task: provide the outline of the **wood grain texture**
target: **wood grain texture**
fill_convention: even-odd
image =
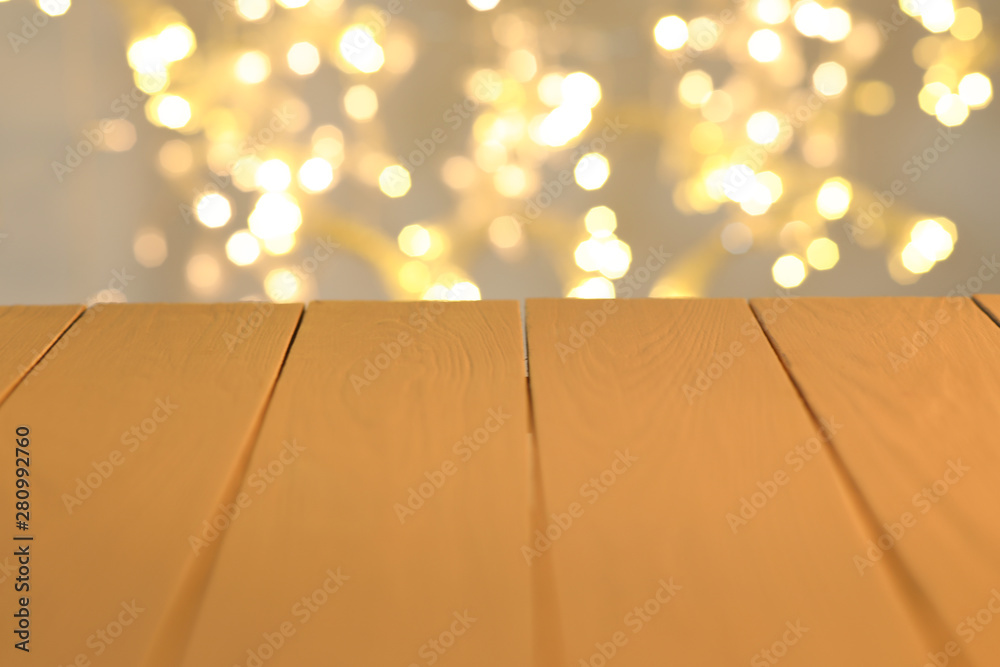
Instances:
[[[14,649],[9,633],[0,649],[0,665],[96,665],[136,667],[169,654],[155,645],[171,646],[170,637],[191,615],[210,563],[210,549],[196,556],[188,541],[217,505],[233,494],[266,403],[301,312],[301,306],[240,305],[103,305],[82,316],[64,338],[68,343],[32,371],[0,409],[0,432],[11,445],[18,425],[30,427],[31,515],[30,534],[30,605],[32,637],[29,654]],[[14,498],[14,456],[0,456],[0,487],[3,498]],[[5,584],[1,603],[8,619],[17,607],[13,590]]]
[[[904,667],[920,665],[924,649],[914,622],[885,570],[859,578],[850,557],[864,546],[864,524],[817,430],[745,302],[734,300],[575,301],[535,300],[528,301],[528,345],[534,425],[539,453],[545,522],[550,544],[535,535],[531,567],[543,567],[550,558],[556,600],[562,656],[542,664],[638,666],[669,663],[683,665],[796,665],[818,667],[856,664]],[[834,412],[831,428],[842,418]]]
[[[17,384],[42,357],[80,314],[84,310],[82,306],[0,306],[0,404],[5,399]]]
[[[528,572],[517,551],[529,533],[529,484],[526,395],[522,335],[517,303],[381,303],[317,302],[309,306],[269,408],[243,489],[247,506],[228,532],[184,664],[191,667],[206,665],[250,665],[265,655],[268,667],[309,665],[398,666],[438,664],[506,667],[528,664],[531,638]]]
[[[983,625],[983,619],[1000,611],[1000,523],[996,517],[1000,501],[1000,453],[996,426],[1000,408],[1000,329],[967,298],[876,298],[868,299],[799,299],[785,312],[765,325],[808,404],[820,414],[834,412],[845,427],[833,437],[834,445],[880,525],[880,540],[855,554],[857,572],[867,578],[885,568],[889,555],[895,555],[913,576],[960,654],[948,662],[955,665],[960,658],[983,667],[996,664],[1000,653],[1000,622]],[[758,313],[773,306],[770,300],[753,301]]]

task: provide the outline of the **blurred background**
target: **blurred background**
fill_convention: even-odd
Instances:
[[[554,296],[763,296],[786,290],[803,295],[943,295],[960,288],[1000,293],[992,261],[1000,243],[994,212],[1000,129],[992,88],[998,64],[995,5],[953,0],[856,1],[718,0],[659,2],[644,0],[379,0],[367,4],[350,0],[0,0],[1,48],[0,303],[358,299],[461,299]]]

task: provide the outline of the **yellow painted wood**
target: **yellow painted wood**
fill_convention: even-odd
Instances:
[[[0,404],[18,383],[60,337],[84,309],[80,306],[0,306]]]

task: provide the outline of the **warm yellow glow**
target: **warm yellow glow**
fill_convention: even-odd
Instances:
[[[832,61],[821,64],[815,71],[813,77],[813,85],[816,90],[826,96],[835,96],[841,94],[846,87],[848,82],[846,69],[840,64]]]
[[[688,25],[688,42],[691,48],[696,51],[707,51],[714,47],[718,41],[722,30],[721,24],[712,18],[704,17],[700,17],[691,21]]]
[[[602,187],[610,175],[610,164],[606,157],[597,153],[588,153],[581,157],[574,169],[574,176],[577,183],[580,187],[586,190],[594,190]]]
[[[279,159],[271,159],[262,163],[257,169],[255,173],[255,183],[258,188],[268,191],[283,191],[287,189],[291,182],[292,175],[290,167],[283,161]]]
[[[206,253],[200,253],[192,256],[188,261],[185,268],[186,279],[193,290],[205,296],[214,292],[220,281],[222,273],[218,262],[213,256]]]
[[[182,23],[172,23],[164,28],[156,38],[156,46],[165,61],[172,62],[178,61],[187,57],[196,48],[196,40],[193,31],[186,25]]]
[[[320,53],[316,46],[308,42],[298,42],[290,47],[287,53],[287,62],[290,69],[297,74],[304,76],[309,75],[316,71],[320,64]]]
[[[235,5],[236,10],[239,15],[249,21],[257,21],[267,17],[271,10],[271,4],[270,0],[236,0]]]
[[[714,90],[701,106],[701,115],[708,121],[715,123],[723,123],[730,119],[734,110],[734,105],[732,96],[724,90]]]
[[[187,100],[175,95],[158,95],[149,99],[147,103],[147,114],[153,122],[162,126],[173,129],[178,129],[187,125],[191,118],[191,107]]]
[[[378,71],[383,65],[385,61],[384,51],[376,41],[370,27],[359,25],[354,25],[345,30],[339,42],[339,50],[345,61],[358,71],[366,73],[372,73]]]
[[[466,157],[461,155],[456,155],[447,159],[442,166],[441,172],[442,178],[447,186],[455,190],[462,190],[469,187],[475,182],[476,176],[476,172],[474,163]]]
[[[423,300],[446,301],[473,301],[481,299],[480,289],[473,283],[465,280],[457,281],[448,278],[445,282],[439,282],[431,286],[421,297]]]
[[[505,61],[506,68],[511,72],[515,79],[521,82],[527,82],[533,79],[537,72],[538,68],[538,62],[534,54],[530,51],[526,49],[517,49],[509,53]]]
[[[824,237],[813,240],[809,245],[806,252],[807,260],[810,266],[818,270],[828,270],[834,267],[839,261],[839,247],[833,240]]]
[[[780,36],[772,30],[768,29],[763,29],[755,32],[749,39],[747,44],[750,55],[756,60],[760,62],[771,62],[777,59],[781,55],[782,49],[782,42]]]
[[[304,286],[300,277],[290,269],[276,269],[269,272],[264,280],[264,291],[272,301],[279,303],[291,302],[301,297],[304,292]]]
[[[500,195],[510,198],[517,197],[523,195],[527,187],[528,177],[526,171],[519,165],[508,164],[499,166],[494,175],[494,185]]]
[[[935,115],[938,102],[947,95],[951,94],[951,90],[944,84],[937,82],[926,84],[918,94],[918,102],[921,109],[930,115]]]
[[[972,109],[980,109],[989,105],[992,99],[993,95],[992,85],[990,79],[985,75],[981,73],[973,73],[965,76],[958,85],[958,93],[962,100]]]
[[[506,249],[516,247],[521,241],[523,236],[522,225],[512,216],[502,216],[493,220],[489,226],[488,235],[493,245],[499,248]]]
[[[430,285],[432,276],[429,268],[424,262],[417,260],[411,260],[404,263],[397,273],[397,277],[402,288],[408,292],[415,294],[422,293],[426,291]]]
[[[538,83],[537,90],[540,101],[544,104],[550,107],[556,107],[562,104],[562,82],[565,77],[559,73],[550,73],[543,76]]]
[[[574,259],[578,267],[585,271],[591,272],[599,269],[601,261],[601,253],[603,249],[603,240],[594,238],[590,238],[580,243],[577,247],[574,253]]]
[[[771,144],[777,139],[781,131],[781,125],[777,117],[768,112],[757,112],[751,116],[747,123],[746,128],[747,134],[750,139],[756,143],[763,145]]]
[[[38,5],[43,12],[50,16],[62,16],[71,8],[71,0],[38,0]]]
[[[469,6],[478,11],[488,11],[494,9],[498,4],[500,0],[467,0]]]
[[[356,85],[349,88],[344,95],[344,107],[347,114],[356,121],[367,121],[373,118],[377,112],[379,107],[377,95],[374,90],[367,86],[363,85]]]
[[[229,238],[226,244],[226,252],[227,256],[232,263],[238,266],[244,266],[252,264],[260,256],[260,244],[256,237],[246,231],[238,231]]]
[[[901,254],[901,260],[904,267],[913,274],[923,274],[929,271],[935,263],[935,261],[926,257],[915,244],[911,242],[905,246]]]
[[[707,72],[700,70],[693,70],[685,74],[681,79],[678,85],[678,90],[681,102],[686,106],[690,108],[697,108],[704,104],[712,93],[714,86],[711,76]]]
[[[136,260],[140,265],[146,268],[154,268],[163,264],[168,254],[168,248],[166,238],[162,231],[155,228],[148,228],[139,230],[135,236],[133,244],[133,253]]]
[[[772,268],[772,275],[775,282],[780,286],[789,289],[799,286],[804,281],[807,272],[806,266],[799,257],[792,255],[784,255],[776,260]]]
[[[926,219],[916,223],[910,233],[911,243],[924,257],[933,262],[942,261],[950,256],[954,247],[954,241],[951,234],[936,220]]]
[[[593,277],[584,280],[570,291],[567,296],[571,298],[592,299],[611,299],[615,297],[615,291],[614,284],[606,278],[602,277]]]
[[[983,25],[982,16],[978,10],[972,7],[965,7],[958,9],[955,13],[955,18],[950,30],[952,35],[958,39],[964,41],[970,41],[975,39],[982,33]]]
[[[782,195],[784,191],[784,185],[782,179],[774,172],[767,171],[756,175],[758,183],[765,187],[769,193],[771,202],[777,201]]]
[[[538,138],[543,145],[555,147],[563,146],[584,131],[592,119],[591,109],[578,105],[564,105],[555,108],[543,119],[538,127]]]
[[[412,184],[409,171],[401,165],[390,165],[382,170],[379,176],[379,186],[381,191],[391,198],[398,198],[404,196],[410,189]]]
[[[893,108],[895,101],[893,87],[881,81],[867,81],[857,86],[854,96],[855,107],[862,113],[871,116],[880,116],[886,114]]]
[[[298,179],[301,186],[305,191],[312,193],[318,193],[329,189],[334,184],[335,172],[333,166],[325,159],[321,157],[316,157],[310,159],[303,163],[298,172]]]
[[[851,184],[844,179],[839,177],[829,179],[823,183],[817,196],[816,207],[821,216],[829,220],[835,220],[843,217],[849,209],[853,198],[853,190]]]
[[[668,16],[660,19],[655,26],[654,31],[654,37],[657,44],[665,50],[672,51],[679,49],[687,42],[688,36],[688,27],[686,22],[678,16]]]
[[[610,237],[617,228],[617,220],[615,212],[607,206],[598,206],[592,208],[586,213],[584,221],[586,230],[595,238],[601,239]]]
[[[235,67],[235,73],[237,78],[244,83],[249,84],[255,84],[264,81],[270,75],[270,62],[267,56],[261,51],[247,51],[238,58]]]
[[[277,4],[282,7],[291,9],[304,7],[308,4],[309,0],[277,0]]]
[[[224,226],[232,217],[232,208],[230,202],[224,195],[217,193],[209,193],[198,196],[195,200],[194,205],[196,218],[207,227],[214,228]]]
[[[791,12],[791,6],[789,0],[758,0],[756,7],[757,16],[766,23],[776,25],[786,21]]]
[[[597,105],[602,96],[600,84],[591,76],[583,72],[574,72],[563,79],[561,83],[561,104],[575,106],[590,109]]]
[[[726,225],[723,229],[720,235],[721,242],[726,251],[732,254],[744,254],[753,246],[753,234],[751,229],[747,225],[737,222]]]
[[[320,125],[313,133],[311,138],[313,153],[318,156],[323,157],[335,167],[339,166],[343,162],[344,156],[344,140],[342,131],[334,125]]]
[[[850,14],[842,8],[834,7],[824,11],[824,24],[820,36],[825,40],[829,42],[840,42],[847,38],[851,32],[852,26],[852,20]]]
[[[953,94],[948,94],[941,98],[935,106],[935,114],[939,121],[946,126],[952,127],[960,125],[968,118],[970,113],[969,106],[959,95]]]
[[[602,242],[602,248],[600,254],[599,272],[605,277],[614,280],[622,277],[628,272],[632,259],[631,248],[624,242],[615,238],[608,238]]]
[[[690,136],[691,144],[695,151],[704,155],[710,155],[714,154],[720,150],[724,142],[725,138],[721,128],[716,124],[712,122],[703,122],[696,125],[692,130]]]
[[[294,233],[269,238],[262,241],[265,252],[271,255],[278,256],[289,253],[296,246],[296,238]]]
[[[295,199],[286,193],[282,192],[268,192],[261,195],[248,219],[248,226],[251,233],[258,238],[265,241],[294,233],[302,224],[302,214]]]
[[[799,3],[796,7],[793,20],[796,29],[803,35],[807,37],[817,37],[821,35],[825,26],[826,10],[817,3],[810,0],[808,1]]]
[[[400,250],[405,254],[411,257],[422,257],[431,249],[432,243],[431,233],[424,226],[417,224],[412,224],[403,228],[399,233],[397,239]]]
[[[130,150],[134,146],[136,139],[136,133],[135,126],[130,122],[123,118],[116,118],[112,119],[105,119],[101,122],[105,129],[103,140],[103,149],[116,152],[122,152]]]
[[[951,0],[922,0],[920,3],[920,19],[926,29],[933,33],[941,33],[949,30],[952,26],[956,19],[956,12]]]

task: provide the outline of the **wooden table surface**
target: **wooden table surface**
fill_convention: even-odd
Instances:
[[[0,665],[171,667],[550,667],[757,666],[992,667],[1000,663],[1000,297],[959,298],[584,300],[528,300],[523,316],[518,302],[314,302],[308,306],[247,303],[213,305],[104,304],[91,307],[0,307],[0,428],[8,453],[1,457],[0,614],[5,620]]]

